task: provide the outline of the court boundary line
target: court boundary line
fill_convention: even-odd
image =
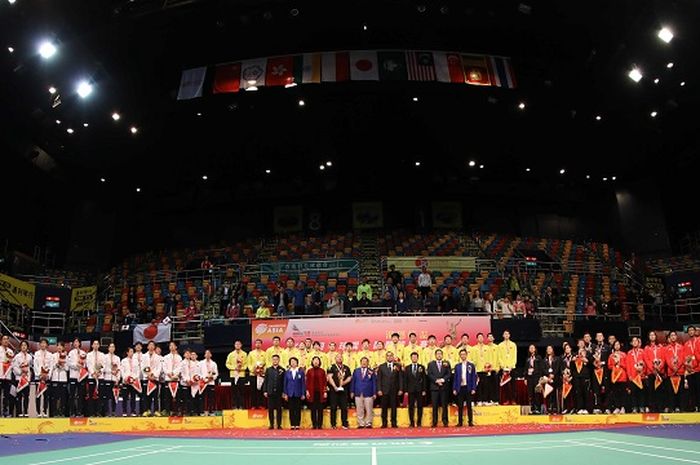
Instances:
[[[111,459],[88,463],[84,465],[97,465],[125,460],[133,458],[138,457],[157,454],[164,452],[168,452],[180,448],[177,446],[173,446],[164,449],[149,451],[143,453],[130,455],[121,457],[118,457]]]
[[[64,462],[86,458],[99,456],[108,455],[121,452],[125,452],[134,451],[140,449],[149,448],[153,447],[152,445],[148,444],[149,445],[137,446],[134,447],[96,453],[57,459],[45,461],[31,463],[30,465],[45,465]],[[83,447],[98,447],[101,445],[92,445],[88,446],[78,446],[74,448],[70,448],[48,451],[47,452],[67,451],[68,450],[75,449]],[[20,456],[23,454],[17,454],[14,456]],[[43,453],[41,452],[34,452],[37,453]],[[12,455],[7,457],[13,457]]]
[[[614,451],[619,452],[623,452],[636,455],[640,455],[645,456],[662,459],[676,461],[689,463],[700,464],[700,461],[694,460],[675,457],[666,456],[644,452],[616,448],[599,444],[590,444],[580,443],[572,439],[570,443],[586,447],[591,447]]]
[[[668,447],[646,444],[633,443],[622,441],[602,439],[599,440],[609,443],[619,444],[624,445],[637,447],[641,447],[657,449],[686,453],[692,454],[696,454],[700,455],[700,451],[696,451],[685,449],[683,449]]]

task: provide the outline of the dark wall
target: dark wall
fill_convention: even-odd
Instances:
[[[642,256],[663,256],[671,253],[671,247],[664,212],[658,192],[653,182],[646,181],[636,183],[617,190],[616,197],[620,220],[620,231],[626,248]]]

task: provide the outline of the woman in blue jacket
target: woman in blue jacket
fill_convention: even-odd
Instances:
[[[298,368],[298,359],[292,356],[289,360],[289,368],[284,374],[283,397],[288,403],[291,430],[297,430],[300,428],[301,416],[301,402],[305,399],[306,387],[304,370]]]

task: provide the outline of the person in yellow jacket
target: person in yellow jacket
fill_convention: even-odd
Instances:
[[[477,344],[471,347],[469,359],[475,366],[479,381],[475,401],[477,405],[483,405],[490,400],[487,395],[487,385],[490,379],[487,379],[487,374],[490,375],[485,368],[487,364],[492,367],[494,364],[493,356],[493,351],[485,342],[483,333],[477,333]]]
[[[460,341],[456,346],[458,350],[464,349],[467,350],[467,356],[468,356],[467,360],[473,363],[475,362],[471,359],[472,353],[472,347],[470,344],[470,339],[469,334],[465,333],[464,332],[461,336]]]
[[[436,336],[432,335],[429,335],[428,340],[427,347],[423,348],[421,356],[422,356],[421,361],[422,364],[427,367],[427,366],[431,361],[435,360],[435,351],[439,348],[436,342]]]
[[[405,346],[403,354],[400,356],[401,362],[406,365],[411,363],[411,353],[415,352],[419,355],[419,360],[421,359],[423,348],[419,345],[417,340],[417,336],[415,332],[411,332],[409,335],[409,343]]]
[[[297,358],[297,363],[299,360],[299,350],[295,346],[295,341],[292,337],[288,337],[285,342],[286,346],[282,351],[280,355],[280,366],[286,369],[289,365],[289,360],[293,357]]]
[[[274,336],[272,340],[273,345],[266,350],[266,366],[272,366],[272,357],[277,354],[281,359],[283,349],[280,345],[280,336]]]
[[[321,364],[321,368],[326,369],[328,363],[327,358],[327,354],[321,351],[321,344],[317,341],[313,341],[312,346],[310,350],[308,350],[307,357],[307,365],[310,369],[313,357],[319,357]]]
[[[230,373],[232,397],[232,409],[244,409],[242,391],[245,380],[245,372],[248,366],[247,353],[242,350],[242,344],[240,340],[234,342],[234,350],[228,354],[225,364]]]
[[[498,344],[498,358],[501,371],[500,373],[501,377],[500,381],[501,385],[500,405],[508,405],[515,404],[515,380],[511,376],[512,371],[515,367],[517,362],[517,347],[515,343],[510,340],[510,332],[506,329],[503,333],[503,341]]]
[[[329,369],[331,365],[335,363],[336,357],[337,355],[342,354],[337,350],[337,346],[336,342],[330,342],[328,350],[325,355],[326,355],[325,360],[325,365],[322,366],[325,370]]]
[[[386,361],[386,350],[383,341],[375,341],[375,348],[373,352],[373,358],[371,362],[372,367],[375,368]]]
[[[349,367],[352,373],[359,365],[359,361],[356,357],[356,354],[354,350],[354,345],[352,342],[348,342],[345,344],[345,348],[343,352],[343,363]]]
[[[386,350],[392,352],[396,356],[402,356],[404,352],[404,344],[399,341],[400,337],[399,333],[395,332],[391,334],[391,341],[386,344]],[[387,360],[381,360],[380,364],[385,362]]]
[[[377,366],[374,353],[370,349],[371,345],[369,339],[364,339],[361,344],[361,350],[357,351],[355,355],[356,360],[360,360],[364,357],[368,358],[370,368],[374,369]]]
[[[251,381],[251,392],[252,390],[251,406],[253,409],[262,408],[264,403],[263,400],[263,393],[261,389],[264,379],[264,374],[268,358],[266,351],[261,348],[263,343],[261,339],[256,339],[254,343],[254,348],[247,356],[247,365]]]
[[[459,351],[456,347],[453,346],[453,341],[451,335],[445,335],[443,341],[443,345],[442,349],[443,355],[443,359],[448,361],[453,369],[460,362]]]

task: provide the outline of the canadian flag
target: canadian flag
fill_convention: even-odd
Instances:
[[[133,331],[133,342],[147,343],[151,341],[157,343],[168,342],[171,338],[171,324],[159,323],[161,324],[150,323],[152,324],[140,324],[135,327]]]

